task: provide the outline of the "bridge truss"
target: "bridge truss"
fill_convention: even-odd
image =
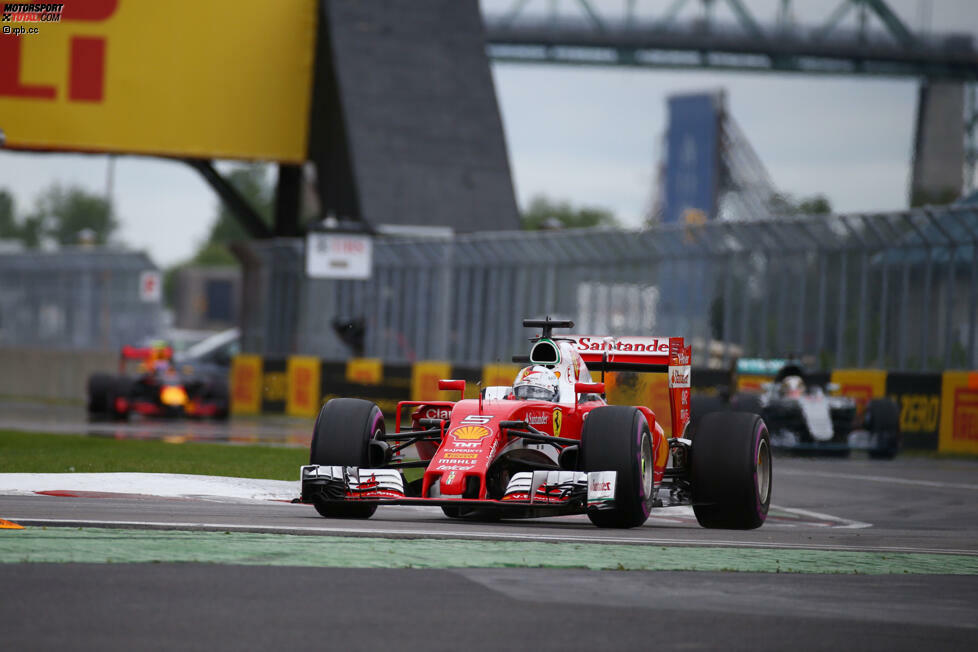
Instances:
[[[708,69],[764,72],[902,77],[966,83],[966,113],[964,120],[965,160],[965,188],[975,188],[978,163],[978,50],[970,33],[928,33],[910,28],[884,0],[840,0],[819,22],[801,23],[795,19],[797,2],[781,0],[775,4],[776,16],[759,19],[746,0],[624,0],[612,4],[585,0],[514,0],[508,3],[482,2],[488,49],[491,60],[505,62],[690,69]]]

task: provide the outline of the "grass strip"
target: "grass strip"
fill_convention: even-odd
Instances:
[[[0,431],[0,473],[136,472],[192,474],[285,480],[295,480],[300,465],[308,463],[308,451],[304,449],[254,445],[238,445],[195,443],[173,444],[157,440],[116,439],[78,435],[62,435]]]
[[[602,544],[447,540],[394,540],[377,538],[281,535],[237,532],[225,533],[180,531],[29,527],[23,530],[0,530],[0,563],[150,563],[173,562],[314,567],[389,568],[477,568],[502,567],[581,568],[600,570],[672,570],[839,574],[978,574],[978,558],[958,555],[769,549],[667,547]]]

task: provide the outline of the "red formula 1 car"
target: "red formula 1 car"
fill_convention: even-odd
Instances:
[[[309,465],[301,467],[301,499],[326,517],[369,518],[380,505],[438,505],[448,517],[519,518],[586,513],[595,526],[625,528],[643,525],[654,506],[692,504],[698,522],[705,527],[748,529],[762,525],[766,517],[771,495],[772,471],[769,435],[761,417],[743,412],[708,415],[689,433],[690,348],[679,338],[634,337],[554,336],[553,328],[573,328],[573,322],[547,320],[524,320],[523,326],[543,329],[533,341],[529,356],[515,359],[530,364],[519,372],[513,385],[483,388],[478,399],[399,403],[394,433],[386,433],[384,416],[375,404],[360,399],[333,399],[324,405],[315,424]],[[668,373],[672,431],[682,436],[665,438],[658,416],[645,406],[609,406],[604,399],[604,383],[592,380],[591,371],[627,371]],[[411,467],[424,467],[423,476],[408,483],[401,470]],[[439,389],[464,391],[465,381],[443,380]],[[402,461],[400,453],[413,445],[420,460]],[[410,410],[410,423],[402,427],[401,410]]]
[[[190,365],[174,366],[171,348],[165,346],[135,347],[126,346],[121,349],[118,374],[96,373],[89,378],[87,389],[87,407],[90,418],[127,419],[131,413],[149,417],[187,417],[227,419],[229,411],[229,397],[226,377],[213,371],[192,370]],[[125,374],[127,361],[140,361],[140,373],[135,376]]]

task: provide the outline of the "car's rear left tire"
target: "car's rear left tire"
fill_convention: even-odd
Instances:
[[[864,424],[866,428],[872,435],[875,446],[869,450],[869,457],[873,459],[893,459],[897,455],[900,445],[899,408],[893,400],[886,398],[878,398],[870,401],[865,410]]]
[[[731,399],[730,404],[731,410],[735,412],[746,412],[761,415],[763,408],[761,400],[759,396],[755,394],[747,393],[736,393]]]
[[[109,374],[100,373],[96,373],[89,377],[87,384],[87,411],[90,416],[101,416],[110,414],[110,396],[113,392],[116,381],[116,377]]]
[[[213,419],[220,421],[225,421],[229,419],[230,405],[230,397],[229,388],[226,381],[222,380],[214,383],[209,392],[209,399],[217,405],[217,409],[214,414]]]
[[[698,522],[705,528],[752,529],[761,526],[766,519],[771,499],[773,474],[770,440],[766,425],[761,417],[755,414],[740,412],[710,414],[701,419],[691,449],[691,477],[693,508]]]
[[[369,442],[387,431],[382,412],[374,403],[360,399],[338,398],[328,401],[322,408],[316,422],[310,450],[310,464],[325,466],[350,466],[369,467]],[[378,505],[367,503],[330,503],[317,501],[313,504],[320,515],[330,518],[368,518],[375,513]]]
[[[606,406],[593,409],[585,419],[581,434],[580,467],[583,471],[617,471],[614,508],[605,510],[590,510],[587,516],[595,526],[607,528],[630,528],[640,526],[648,519],[654,499],[654,449],[648,423],[641,411],[633,407],[621,406]]]

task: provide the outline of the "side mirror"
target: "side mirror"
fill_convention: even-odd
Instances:
[[[447,391],[457,390],[464,396],[466,381],[464,380],[438,380],[438,390]]]
[[[575,391],[577,394],[588,393],[592,393],[605,394],[605,383],[601,382],[595,383],[583,383],[579,382],[575,384]]]
[[[601,382],[595,383],[585,383],[577,382],[575,385],[575,407],[577,406],[579,395],[590,393],[604,394],[605,390],[605,383]]]
[[[826,392],[833,393],[841,391],[841,384],[831,382],[826,384]]]

